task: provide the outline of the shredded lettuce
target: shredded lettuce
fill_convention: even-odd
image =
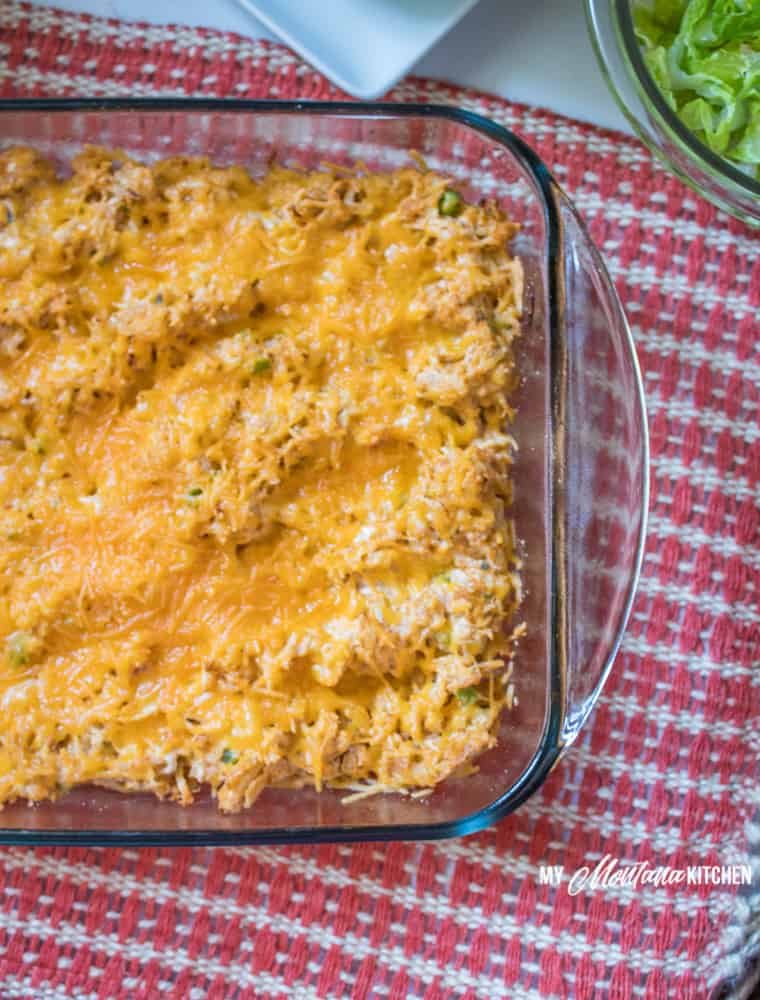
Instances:
[[[638,0],[633,9],[636,32],[648,68],[665,99],[685,124],[711,150],[728,159],[755,179],[760,180],[760,0]]]

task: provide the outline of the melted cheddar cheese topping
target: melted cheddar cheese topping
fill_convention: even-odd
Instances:
[[[507,248],[516,228],[494,205],[466,206],[435,173],[409,168],[387,175],[271,170],[263,179],[187,157],[144,165],[116,152],[85,148],[64,180],[31,148],[13,148],[0,155],[0,799],[55,797],[73,785],[93,782],[190,801],[206,785],[226,811],[249,806],[265,785],[331,785],[384,790],[429,789],[492,745],[497,716],[510,699],[509,662],[515,637],[506,627],[519,602],[518,563],[509,513],[510,395],[517,381],[511,345],[519,330],[522,270]]]

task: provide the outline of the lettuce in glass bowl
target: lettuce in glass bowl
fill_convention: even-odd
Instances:
[[[600,64],[612,91],[632,125],[656,155],[693,188],[725,210],[754,225],[760,225],[760,0],[586,0],[590,31]]]
[[[712,151],[738,164],[752,177],[760,180],[760,0],[655,0],[654,4],[639,3],[633,8],[634,24],[647,66],[667,102],[683,122]]]

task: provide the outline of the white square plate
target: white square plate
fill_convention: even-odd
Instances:
[[[382,95],[433,45],[476,4],[478,0],[239,0],[237,1],[337,85],[356,97],[373,99]]]

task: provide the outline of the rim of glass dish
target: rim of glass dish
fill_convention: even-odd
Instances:
[[[610,4],[615,31],[621,44],[620,49],[630,75],[647,109],[677,144],[715,180],[733,185],[741,194],[760,197],[760,183],[747,175],[729,161],[714,152],[686,127],[664,98],[646,65],[636,34],[631,12],[631,0],[601,0]],[[596,29],[596,17],[595,0],[586,0],[587,21],[597,58],[606,80],[619,106],[647,146],[674,172],[697,193],[712,200],[721,199],[725,211],[751,218],[746,209],[725,204],[725,199],[731,191],[713,193],[704,192],[698,180],[689,176],[647,132],[637,116],[628,106],[617,86],[603,53],[601,40]]]
[[[0,845],[158,846],[215,846],[443,839],[477,832],[511,813],[539,788],[569,742],[563,738],[567,673],[559,579],[561,543],[563,537],[562,492],[555,488],[561,474],[562,456],[554,446],[554,414],[562,409],[565,394],[564,345],[561,329],[562,246],[560,213],[554,197],[559,187],[540,157],[513,132],[482,115],[454,106],[421,103],[294,101],[158,97],[154,98],[126,98],[0,99],[0,112],[115,111],[266,113],[376,118],[440,118],[462,124],[506,147],[527,170],[541,199],[547,237],[545,255],[548,290],[549,356],[550,370],[549,482],[551,518],[549,600],[550,616],[548,705],[542,735],[535,753],[518,780],[486,806],[469,815],[439,823],[360,826],[305,827],[242,831],[112,830],[43,830],[0,828]],[[648,434],[643,383],[632,335],[623,310],[619,308],[624,338],[633,366],[643,441],[642,451],[644,499],[637,557],[616,634],[604,666],[588,700],[592,704],[605,681],[618,650],[631,611],[643,559],[648,507]]]

